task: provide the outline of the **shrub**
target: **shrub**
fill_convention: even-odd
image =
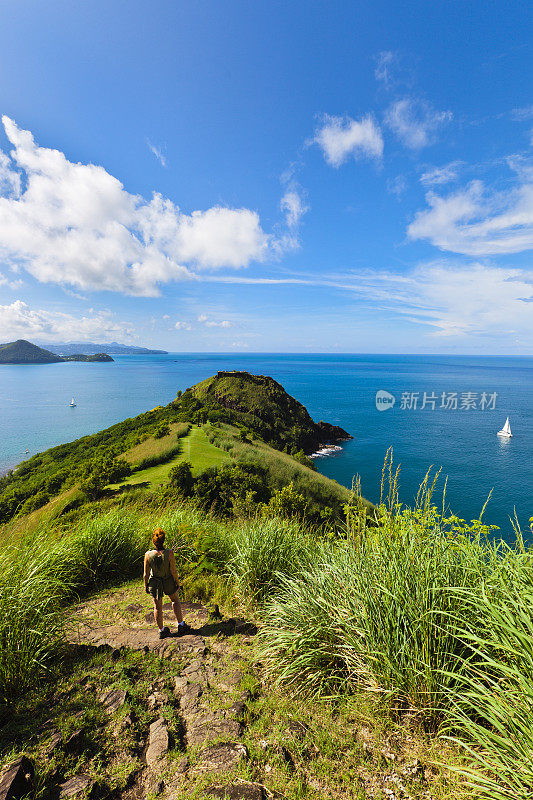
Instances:
[[[283,487],[279,490],[274,492],[268,503],[263,505],[261,511],[264,517],[275,518],[273,517],[304,520],[308,507],[308,503],[305,497],[301,494],[295,491],[292,480],[288,485]]]
[[[192,465],[187,461],[182,461],[171,469],[169,475],[169,484],[172,488],[176,489],[181,496],[188,497],[192,494],[194,486],[194,479],[192,473]]]
[[[161,423],[156,429],[154,433],[154,438],[159,439],[170,434],[170,426],[166,423]]]

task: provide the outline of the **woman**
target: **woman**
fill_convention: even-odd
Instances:
[[[178,636],[190,632],[190,628],[183,620],[178,593],[179,584],[174,555],[172,550],[164,548],[165,536],[165,530],[158,528],[153,531],[152,541],[155,549],[146,552],[144,559],[144,580],[146,592],[152,596],[154,605],[154,617],[159,629],[159,638],[163,639],[171,635],[169,627],[163,625],[163,595],[167,594],[171,601],[178,625]]]

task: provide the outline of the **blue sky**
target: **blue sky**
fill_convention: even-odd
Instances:
[[[527,2],[257,2],[212,1],[4,2],[0,14],[0,152],[0,339],[122,341],[180,351],[293,351],[532,354],[533,350],[533,169],[532,14]]]

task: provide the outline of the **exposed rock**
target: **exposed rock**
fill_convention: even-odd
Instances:
[[[86,775],[81,774],[71,778],[59,786],[59,798],[74,798],[83,794],[90,795],[94,785],[94,781]]]
[[[177,697],[181,697],[185,690],[188,684],[187,678],[183,676],[175,676],[174,679],[175,688],[174,689],[174,693]]]
[[[33,783],[34,770],[32,762],[25,756],[21,756],[15,762],[10,765],[0,778],[0,800],[17,800],[27,795],[31,791]]]
[[[239,722],[226,716],[226,712],[218,710],[216,711],[202,711],[185,719],[187,728],[186,739],[188,746],[209,743],[222,736],[231,737],[239,737],[242,733],[242,727]]]
[[[160,692],[156,691],[150,695],[147,699],[147,703],[150,710],[154,710],[159,708],[169,702],[169,695],[164,692]]]
[[[62,735],[59,731],[55,730],[52,735],[49,741],[44,749],[44,754],[48,759],[52,756],[59,747],[62,741]]]
[[[149,743],[146,755],[146,762],[149,767],[154,768],[165,758],[169,747],[169,739],[166,721],[162,718],[160,718],[150,725],[149,739]]]
[[[263,785],[256,783],[243,782],[241,783],[217,787],[213,787],[206,789],[205,793],[208,797],[221,798],[228,800],[264,800],[266,796]]]
[[[202,693],[202,687],[198,684],[189,684],[186,688],[180,699],[180,708],[182,711],[186,711],[197,705],[197,702]]]
[[[230,692],[239,686],[242,678],[242,672],[237,671],[227,675],[217,675],[212,682],[212,687],[219,691],[226,692]]]
[[[214,745],[208,748],[202,753],[198,762],[190,772],[196,774],[202,774],[208,772],[220,772],[225,771],[235,766],[248,756],[246,746],[239,743],[233,742],[227,743]]]
[[[99,699],[103,706],[106,713],[110,715],[116,712],[120,708],[122,707],[126,699],[126,691],[119,689],[112,689],[104,691],[100,696]]]

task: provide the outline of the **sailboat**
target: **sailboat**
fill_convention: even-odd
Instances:
[[[74,397],[73,396],[70,403],[70,407],[76,407],[76,403],[74,399]]]
[[[497,435],[500,436],[507,438],[512,438],[512,436],[509,418],[508,416],[503,427],[500,431],[498,431]]]

